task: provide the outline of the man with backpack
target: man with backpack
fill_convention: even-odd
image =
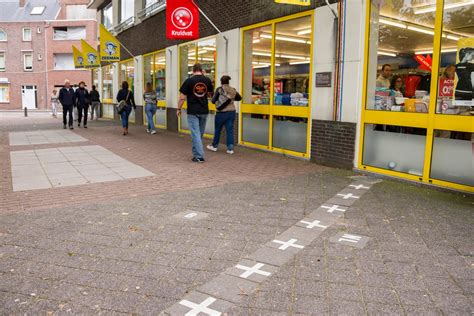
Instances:
[[[227,138],[227,154],[234,154],[234,143],[233,128],[236,115],[236,109],[234,101],[241,101],[242,98],[235,88],[229,85],[231,77],[227,75],[221,76],[221,87],[217,88],[215,93],[211,102],[216,105],[215,130],[214,138],[212,144],[207,146],[207,149],[211,151],[217,151],[219,143],[222,128],[225,126]]]
[[[177,116],[180,117],[182,108],[187,99],[187,118],[192,140],[192,144],[193,162],[202,163],[205,161],[204,156],[204,152],[202,140],[204,133],[209,110],[208,105],[208,97],[212,96],[213,89],[213,85],[210,79],[203,74],[202,64],[196,63],[193,67],[193,76],[185,80],[180,89],[180,97],[178,103]]]

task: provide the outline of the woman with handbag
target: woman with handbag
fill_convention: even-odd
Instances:
[[[78,112],[78,127],[82,126],[81,125],[82,117],[83,119],[83,127],[87,129],[87,119],[90,101],[89,91],[85,88],[85,83],[86,82],[82,81],[79,84],[79,88],[75,90],[76,100],[76,105]]]
[[[118,104],[117,107],[118,114],[121,116],[122,125],[123,129],[123,134],[124,136],[128,134],[129,116],[132,110],[132,105],[135,110],[137,105],[135,105],[133,92],[129,91],[129,86],[127,80],[122,83],[122,89],[118,92],[117,97]]]

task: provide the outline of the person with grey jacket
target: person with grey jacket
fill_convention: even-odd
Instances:
[[[215,92],[211,103],[216,104],[215,127],[215,132],[212,144],[207,146],[207,149],[211,151],[217,151],[220,139],[220,135],[223,127],[225,126],[227,138],[226,145],[227,143],[227,154],[234,154],[234,132],[233,132],[236,113],[236,109],[234,101],[241,101],[242,98],[235,88],[229,85],[231,77],[227,75],[221,76],[221,87],[218,87]]]

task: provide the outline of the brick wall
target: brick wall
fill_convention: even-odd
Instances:
[[[356,123],[316,120],[312,120],[311,161],[323,165],[344,168],[352,168],[353,166],[356,132]]]
[[[267,0],[244,0],[226,1],[225,6],[216,6],[216,0],[201,0],[196,3],[216,25],[222,32],[237,28],[258,23],[304,11],[311,10],[326,3],[322,0],[315,0],[311,6],[302,6],[278,4],[273,1]],[[166,17],[165,10],[145,20],[141,23],[123,32],[118,35],[119,40],[126,45],[129,50],[135,55],[139,55],[165,48],[183,42],[166,39]],[[200,19],[200,39],[218,33],[201,14]],[[122,60],[131,57],[123,50],[121,50]],[[153,36],[150,36],[150,30],[153,30]],[[332,0],[329,2],[336,2]]]

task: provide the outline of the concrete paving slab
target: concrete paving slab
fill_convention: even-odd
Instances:
[[[11,146],[28,145],[50,144],[61,143],[80,142],[84,142],[88,140],[68,130],[55,130],[51,131],[39,130],[32,132],[9,132],[9,142]]]
[[[192,292],[184,297],[184,298],[160,314],[162,316],[204,315],[213,315],[211,316],[223,315],[225,311],[229,309],[235,305],[227,301],[215,298],[203,293],[196,292]]]
[[[221,274],[202,286],[198,287],[196,291],[218,298],[235,303],[239,302],[246,296],[250,295],[257,289],[258,283],[254,282],[241,278],[230,275],[225,274]]]
[[[224,273],[230,275],[237,277],[246,279],[255,282],[260,283],[268,279],[269,277],[277,272],[278,268],[277,266],[261,263],[254,260],[243,259],[236,265],[226,270]]]
[[[370,239],[369,237],[363,236],[358,234],[354,234],[350,233],[341,232],[335,235],[330,238],[329,237],[329,241],[333,243],[337,243],[361,249],[365,247],[367,243]]]
[[[292,259],[294,257],[294,253],[287,251],[282,251],[278,249],[271,247],[265,246],[260,248],[253,253],[244,258],[249,259],[259,262],[265,263],[276,266],[282,266]]]

